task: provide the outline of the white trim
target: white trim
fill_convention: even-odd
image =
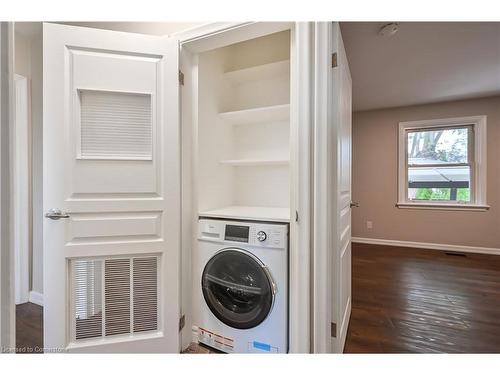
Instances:
[[[14,27],[12,22],[0,22],[0,347],[8,351],[15,347],[16,337],[15,321],[14,258],[14,252],[12,244],[14,233],[14,226],[10,216],[13,209],[13,201],[12,197],[13,185],[12,172],[13,166],[12,159],[13,125],[15,120],[14,101],[13,63],[14,59]]]
[[[416,121],[400,122],[398,130],[398,201],[396,206],[400,208],[416,208],[420,205],[426,209],[451,209],[452,205],[462,210],[469,208],[475,210],[484,210],[488,208],[486,199],[487,173],[487,131],[486,127],[487,121],[487,115],[453,118],[448,118]],[[471,171],[471,178],[472,192],[471,197],[473,201],[469,204],[440,202],[424,202],[408,201],[406,189],[407,178],[406,131],[410,129],[427,128],[447,126],[462,126],[465,125],[472,125],[473,129],[474,155],[471,155],[473,167]]]
[[[43,294],[35,291],[30,291],[29,294],[29,302],[42,306],[43,306]]]
[[[486,205],[466,204],[450,204],[442,203],[424,202],[420,203],[416,202],[410,202],[406,203],[397,203],[396,206],[403,209],[418,209],[454,211],[485,211],[489,210],[490,206]]]
[[[205,24],[174,34],[179,40],[183,48],[187,48],[192,53],[198,53],[214,49],[263,36],[292,28],[294,23],[288,22],[248,22],[242,23],[216,22],[214,23]]]
[[[30,147],[29,104],[29,84],[27,78],[16,74],[14,83],[15,89],[15,112],[16,118],[15,122],[13,151],[14,161],[13,179],[14,187],[13,195],[14,205],[14,234],[13,243],[15,254],[15,304],[27,303],[29,299],[29,278],[30,230]]]
[[[331,288],[335,268],[333,264],[335,258],[330,250],[336,246],[336,234],[332,235],[332,229],[335,233],[337,227],[336,218],[332,213],[333,209],[332,202],[337,195],[337,189],[330,186],[330,181],[336,181],[335,155],[337,130],[333,121],[333,113],[338,107],[329,105],[333,100],[332,70],[329,57],[333,48],[333,31],[331,22],[316,22],[315,27],[315,62],[316,60],[314,83],[314,158],[313,179],[314,183],[313,196],[313,227],[312,266],[313,270],[312,293],[312,352],[317,353],[332,353],[331,322],[335,321],[335,314],[332,310],[334,293]],[[331,185],[336,187],[336,182]]]
[[[313,98],[312,92],[313,82],[313,47],[312,38],[314,34],[313,22],[299,22],[292,28],[291,37],[291,114],[290,122],[291,130],[291,168],[292,172],[291,195],[291,213],[292,217],[290,242],[289,265],[289,353],[309,353],[311,349],[311,272],[310,268],[311,260],[311,231],[312,223],[311,206],[312,184],[311,180],[312,168],[312,156]],[[298,214],[298,220],[294,221],[296,210]]]
[[[339,348],[342,348],[342,354],[345,347],[345,346],[347,335],[352,309],[352,293],[351,296],[349,296],[345,311],[344,312],[341,325],[337,329],[341,332],[337,332],[340,334],[339,341]],[[342,327],[346,327],[347,328],[341,331],[340,330],[341,326]]]
[[[471,246],[432,243],[396,240],[382,239],[371,238],[352,237],[352,242],[357,243],[392,246],[407,247],[428,249],[445,251],[449,251],[467,253],[473,253],[495,255],[500,255],[500,248],[494,248]]]

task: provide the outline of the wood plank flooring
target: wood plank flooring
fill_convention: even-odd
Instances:
[[[450,254],[440,251],[359,244],[353,244],[352,313],[344,353],[500,353],[500,257],[474,254]]]
[[[500,256],[469,254],[465,256],[449,255],[440,251],[359,244],[353,244],[353,292],[352,313],[344,353],[500,353]],[[36,347],[43,347],[42,307],[30,303],[16,306],[17,318],[16,324],[18,352],[36,352]],[[209,349],[192,344],[186,353],[208,353]]]
[[[16,349],[17,353],[41,353],[43,346],[43,307],[32,303],[23,303],[25,304],[16,305]]]

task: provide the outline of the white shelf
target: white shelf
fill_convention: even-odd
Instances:
[[[230,71],[226,72],[224,75],[228,80],[234,84],[237,84],[252,81],[270,79],[276,78],[282,76],[286,77],[290,75],[290,60],[284,60],[276,62],[255,66],[248,68]]]
[[[229,206],[227,207],[199,212],[199,216],[207,217],[222,218],[245,220],[257,220],[279,222],[290,222],[290,209],[287,207],[265,207],[243,206]]]
[[[290,104],[281,104],[283,105],[278,105],[254,108],[236,111],[218,113],[220,117],[234,125],[239,125],[256,123],[288,121],[290,118]]]
[[[223,164],[237,167],[254,166],[284,166],[289,165],[289,159],[235,159],[233,160],[221,160],[220,163]]]

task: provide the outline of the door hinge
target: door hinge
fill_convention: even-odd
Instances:
[[[336,327],[336,323],[333,323],[332,321],[331,326],[331,337],[335,337],[333,338],[337,337]]]
[[[338,66],[337,55],[337,53],[336,52],[332,54],[332,68],[334,68]]]
[[[184,85],[184,74],[183,72],[179,70],[179,83],[180,85]]]
[[[179,332],[184,328],[185,324],[185,315],[182,315],[179,320]]]

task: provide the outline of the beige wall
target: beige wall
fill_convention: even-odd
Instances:
[[[500,96],[494,97],[434,104],[353,113],[353,201],[358,201],[361,207],[353,209],[353,236],[372,238],[500,248]],[[435,210],[399,209],[394,206],[397,201],[397,172],[398,122],[403,121],[422,120],[487,114],[487,200],[491,208],[486,212],[442,211]],[[373,229],[367,229],[366,221],[373,221]]]

